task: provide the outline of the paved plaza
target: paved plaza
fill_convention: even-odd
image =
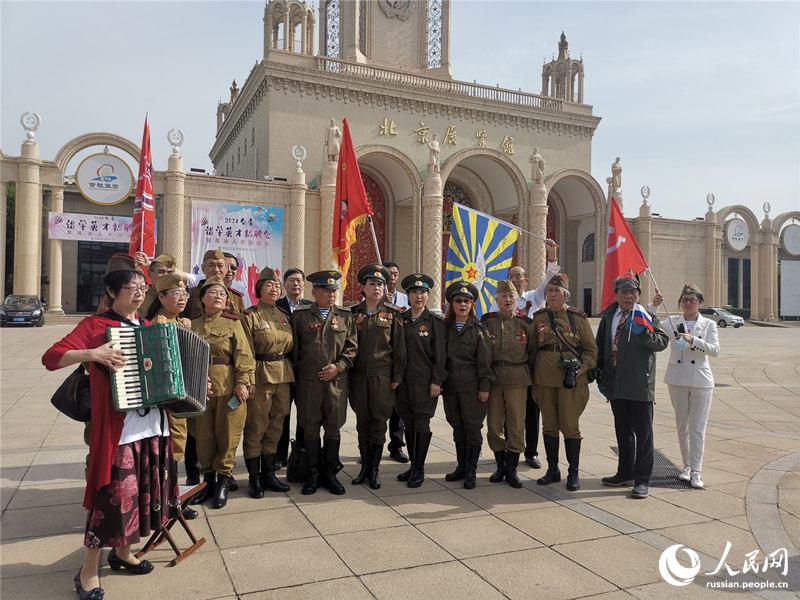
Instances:
[[[603,488],[598,480],[616,469],[614,429],[610,408],[595,388],[581,423],[584,440],[581,461],[582,491],[567,493],[563,482],[543,488],[534,482],[544,472],[520,467],[525,486],[519,490],[487,481],[493,465],[486,443],[476,490],[468,491],[443,479],[455,461],[451,432],[440,406],[433,424],[434,436],[423,487],[412,491],[393,476],[405,467],[384,459],[380,491],[348,483],[358,466],[353,413],[343,430],[342,457],[347,494],[336,498],[323,489],[311,497],[301,496],[298,484],[287,494],[270,493],[262,501],[248,498],[243,459],[237,458],[239,487],[223,510],[204,509],[191,526],[208,541],[201,549],[176,567],[165,567],[171,552],[159,549],[147,555],[158,567],[152,575],[137,578],[103,567],[102,582],[108,599],[316,599],[470,599],[667,598],[798,597],[791,591],[746,592],[707,588],[705,583],[725,581],[705,574],[716,569],[728,541],[732,543],[725,563],[740,572],[747,554],[759,549],[758,559],[785,547],[792,561],[785,579],[772,570],[758,576],[790,583],[790,588],[800,592],[800,349],[800,328],[747,327],[720,330],[722,356],[712,361],[717,383],[708,430],[704,470],[705,490],[652,488],[648,500],[631,500],[628,489]],[[80,565],[85,514],[82,505],[85,450],[82,425],[56,412],[48,399],[70,370],[46,373],[39,360],[44,350],[73,326],[55,323],[40,329],[3,329],[0,333],[2,508],[1,531],[2,597],[15,600],[75,598],[72,580]],[[662,377],[667,355],[660,354],[655,417],[655,446],[677,466],[681,466],[673,412]],[[701,558],[702,572],[689,586],[673,587],[659,574],[659,555],[677,542],[695,550]],[[753,575],[728,577],[724,567],[718,575],[728,581],[759,582]],[[177,530],[179,544],[188,540]]]

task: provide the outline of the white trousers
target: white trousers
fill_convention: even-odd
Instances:
[[[667,384],[672,404],[675,412],[679,443],[684,465],[689,466],[692,471],[701,472],[704,449],[705,433],[711,404],[713,396],[713,388],[701,388]]]

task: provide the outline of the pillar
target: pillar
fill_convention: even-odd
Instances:
[[[291,31],[292,29],[289,20],[290,12],[289,14],[288,1],[284,16],[284,51],[291,51],[290,44]]]
[[[63,315],[64,313],[62,306],[62,280],[63,276],[62,247],[63,241],[53,239],[49,241],[49,275],[48,304],[47,315]],[[50,207],[50,212],[63,212],[64,186],[54,186],[51,188]]]
[[[584,91],[584,73],[580,72],[578,75],[578,100],[577,98],[578,103],[583,103]]]
[[[750,315],[751,319],[759,319],[762,311],[761,306],[760,297],[759,274],[760,268],[759,264],[760,256],[759,248],[760,244],[751,241],[750,248],[750,302]]]
[[[775,238],[773,234],[771,219],[765,218],[761,224],[761,237],[762,245],[760,250],[761,266],[764,279],[762,281],[763,286],[762,290],[763,306],[762,312],[765,320],[771,320],[775,318],[777,313],[777,308],[776,304],[777,296],[777,246]]]
[[[0,302],[5,298],[5,290],[6,272],[5,268],[6,258],[6,237],[7,215],[7,187],[8,183],[5,181],[0,181]]]
[[[302,19],[301,32],[301,54],[307,54],[307,42],[308,12],[304,10]],[[302,178],[305,179],[305,177]]]
[[[183,168],[182,155],[174,151],[170,155],[168,161],[168,168],[165,174],[165,192],[163,206],[163,225],[161,229],[163,231],[162,244],[163,252],[172,255],[176,260],[178,269],[185,270],[186,266],[184,247],[184,225],[185,183],[186,175]]]
[[[706,306],[718,306],[718,301],[716,297],[716,291],[715,274],[716,268],[715,242],[716,214],[710,209],[705,215],[704,238],[704,276],[703,289]]]
[[[320,259],[319,270],[332,269],[339,269],[333,257],[332,248],[333,224],[335,195],[337,171],[337,162],[324,161],[320,181],[320,237],[319,242],[320,246]]]
[[[723,292],[723,274],[721,230],[719,227],[715,232],[715,260],[716,268],[715,270],[716,296],[718,302],[717,306],[721,307],[728,302]]]
[[[643,203],[640,207],[639,212],[637,239],[642,253],[648,264],[652,264],[651,258],[652,236],[652,224],[651,207],[647,204]],[[641,297],[649,303],[654,295],[654,288],[651,277],[646,274],[641,277]]]
[[[18,176],[15,207],[14,272],[13,293],[18,294],[39,296],[41,271],[40,254],[41,232],[38,227],[42,206],[40,179],[39,147],[35,139],[27,139],[22,145],[21,159],[18,164]]]
[[[295,231],[295,238],[289,242],[286,268],[292,267],[299,268],[305,271],[305,207],[307,186],[305,180],[305,175],[301,163],[297,161],[295,171],[290,178],[290,201],[288,215],[288,231]]]
[[[443,185],[440,172],[430,170],[424,182],[422,205],[422,246],[421,271],[434,279],[436,293],[429,294],[427,307],[432,310],[441,310],[440,298],[443,291],[442,270],[442,243]]]
[[[441,69],[449,75],[450,71],[450,0],[443,0],[442,7],[442,25],[441,29],[442,33],[441,46]]]
[[[546,238],[546,222],[548,209],[547,204],[547,187],[542,183],[533,182],[531,190],[528,211],[527,223],[530,232],[542,238]],[[543,279],[546,268],[546,248],[544,242],[534,237],[529,236],[529,244],[527,248],[527,264],[524,265],[530,285],[537,285]]]

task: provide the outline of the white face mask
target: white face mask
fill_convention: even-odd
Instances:
[[[690,343],[682,338],[677,339],[672,342],[674,348],[678,351],[683,351],[690,347]]]

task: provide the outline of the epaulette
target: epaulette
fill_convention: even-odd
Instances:
[[[534,315],[546,312],[547,311],[547,307],[543,307],[534,312]]]
[[[481,317],[481,322],[483,322],[498,315],[498,312],[487,312],[489,313],[484,313]]]
[[[337,309],[343,312],[349,313],[352,312],[350,307],[334,305],[333,309]]]
[[[243,297],[243,293],[238,290],[234,288],[228,288],[229,291],[240,297]]]
[[[302,304],[295,307],[294,311],[297,312],[297,311],[306,310],[310,309],[312,305],[310,304]]]
[[[480,329],[484,330],[486,329],[486,325],[482,322],[483,321],[477,320],[472,321],[474,322],[475,326],[479,328]]]
[[[384,306],[395,311],[400,312],[402,308],[390,302],[384,302]]]
[[[429,311],[432,316],[437,319],[443,322],[445,318],[443,314],[440,312]]]
[[[251,314],[257,311],[257,305],[252,305],[244,310],[244,313],[247,314]]]
[[[576,314],[585,318],[587,318],[587,316],[585,312],[578,308],[573,306],[567,306],[567,311]]]
[[[525,322],[529,324],[533,322],[533,319],[532,319],[526,315],[521,315],[515,314],[514,316],[517,318],[524,320]]]
[[[223,311],[222,314],[223,317],[236,321],[240,320],[240,316],[236,313],[231,312],[227,311]]]

